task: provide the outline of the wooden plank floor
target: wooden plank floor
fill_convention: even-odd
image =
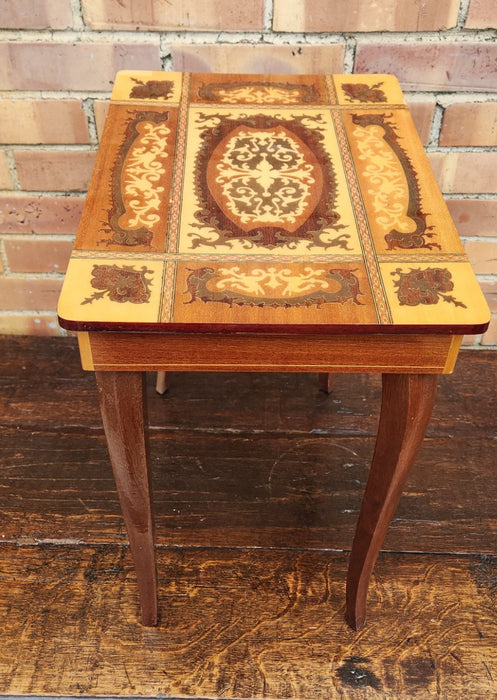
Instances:
[[[379,377],[337,376],[332,396],[319,393],[316,375],[173,375],[168,397],[156,397],[149,377],[150,442],[154,484],[162,621],[156,630],[139,625],[135,582],[101,428],[93,376],[81,371],[74,339],[2,338],[0,345],[0,693],[11,697],[46,696],[201,698],[497,698],[497,490],[496,469],[497,353],[464,351],[453,376],[441,378],[437,403],[427,436],[377,564],[370,592],[368,625],[360,634],[349,630],[343,619],[347,556],[374,443],[380,396]]]

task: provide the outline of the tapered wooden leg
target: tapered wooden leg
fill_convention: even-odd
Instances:
[[[155,626],[158,620],[157,599],[157,579],[155,559],[151,496],[145,437],[144,402],[144,374],[137,372],[96,372],[101,413],[111,461],[124,519],[129,539],[131,552],[136,572],[140,598],[143,624],[149,626]]]
[[[319,389],[325,393],[329,394],[332,390],[333,382],[333,373],[319,373],[318,377],[319,383]]]
[[[396,508],[415,456],[422,442],[434,401],[438,375],[404,375],[384,374],[383,379],[382,401],[379,427],[374,455],[357,525],[350,558],[347,583],[347,620],[352,629],[359,630],[365,625],[367,591],[370,578],[379,551]]]
[[[164,371],[158,371],[156,379],[156,392],[161,395],[167,392],[169,385],[169,374]]]

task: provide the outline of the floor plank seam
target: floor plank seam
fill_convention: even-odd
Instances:
[[[155,546],[157,550],[166,551],[186,550],[191,551],[217,551],[278,552],[333,554],[339,554],[350,555],[350,549],[319,547],[295,547],[248,545],[212,545],[206,544],[198,545],[170,543],[172,544],[157,543]],[[129,548],[129,542],[101,542],[88,540],[54,539],[42,539],[34,541],[28,541],[11,539],[0,541],[0,547],[32,548],[37,547],[73,547],[102,549],[107,548]],[[414,549],[382,549],[379,556],[408,556],[432,558],[436,557],[479,558],[483,560],[492,560],[497,557],[497,552],[452,551],[448,552],[436,551],[426,551]]]

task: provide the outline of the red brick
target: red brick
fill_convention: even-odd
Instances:
[[[480,285],[485,295],[488,304],[491,311],[497,313],[497,279],[492,280],[485,280],[480,282]]]
[[[6,196],[0,197],[0,233],[20,234],[25,233],[50,234],[75,234],[80,219],[84,201],[84,197],[44,196],[40,195],[32,197],[20,196]]]
[[[169,0],[165,2],[144,2],[137,0],[83,0],[83,9],[86,24],[94,29],[186,30],[220,30],[225,31],[262,29],[264,25],[264,0],[251,0],[251,2],[235,2],[228,0]]]
[[[0,103],[0,131],[3,143],[18,144],[81,144],[90,142],[86,116],[83,111],[81,100],[9,100],[3,99]]]
[[[391,73],[397,76],[404,89],[413,90],[451,89],[490,90],[497,90],[497,46],[495,42],[490,43],[448,42],[440,43],[420,41],[414,43],[383,43],[361,44],[357,46],[354,73]]]
[[[57,314],[53,312],[33,313],[17,313],[9,311],[8,313],[0,313],[0,334],[23,335],[58,336],[62,334],[57,318]]]
[[[50,278],[43,278],[29,279],[14,277],[15,278],[0,277],[0,310],[20,310],[55,311],[62,284],[62,279]]]
[[[219,72],[283,74],[343,72],[345,44],[330,44],[325,46],[293,45],[276,45],[260,44],[256,46],[235,44],[213,44],[209,45],[174,45],[172,51],[175,70],[201,72]]]
[[[464,337],[463,335],[462,346],[464,348],[471,349],[478,346],[477,340],[479,336],[473,335],[465,335]]]
[[[486,102],[484,103],[460,103],[450,105],[445,109],[439,143],[443,146],[497,146],[497,102]]]
[[[11,90],[79,90],[110,91],[117,71],[130,68],[160,70],[159,37],[154,44],[92,43],[81,43],[7,42],[0,45],[0,89]]]
[[[483,336],[482,341],[482,345],[497,345],[497,315],[492,315],[492,316],[489,328]]]
[[[471,0],[466,22],[466,27],[471,29],[488,28],[497,28],[497,6],[494,0]]]
[[[435,99],[431,99],[421,100],[416,97],[408,97],[406,100],[414,122],[423,144],[427,145],[429,141],[435,106]]]
[[[460,0],[442,0],[421,3],[410,0],[398,0],[394,3],[388,2],[379,2],[371,3],[371,0],[349,0],[342,2],[327,3],[322,0],[274,0],[274,14],[273,27],[275,31],[290,32],[360,32],[383,31],[429,31],[456,27]]]
[[[98,137],[100,139],[102,134],[105,121],[108,112],[110,101],[108,100],[94,100],[94,109],[95,119]]]
[[[34,191],[83,191],[87,189],[93,168],[96,153],[92,151],[23,151],[14,152],[14,154],[19,182],[23,189]]]
[[[14,186],[12,177],[10,172],[9,163],[6,155],[4,151],[0,151],[0,189],[7,190],[13,189]]]
[[[429,154],[429,159],[443,193],[494,193],[496,189],[495,173],[497,168],[497,152],[434,152]]]
[[[448,199],[447,202],[449,210],[453,218],[458,231],[461,236],[497,236],[497,201],[493,200],[453,199]]]
[[[0,27],[6,29],[67,29],[72,27],[73,23],[70,0],[3,0],[0,4]]]
[[[476,274],[485,275],[497,274],[497,242],[489,241],[484,239],[480,241],[465,241],[464,246],[468,255],[474,270]]]
[[[4,245],[9,268],[11,272],[24,272],[28,273],[47,272],[65,272],[72,249],[72,241],[36,240],[22,238],[24,239],[8,239],[4,241]]]

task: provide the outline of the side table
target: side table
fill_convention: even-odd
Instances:
[[[431,413],[439,374],[452,372],[463,334],[483,332],[489,324],[489,311],[440,193],[396,79],[391,75],[257,76],[122,71],[117,76],[92,180],[59,303],[60,325],[77,332],[83,367],[96,373],[103,422],[137,576],[144,625],[157,625],[158,615],[151,492],[144,436],[143,383],[144,371],[369,372],[382,373],[382,402],[377,442],[351,552],[347,585],[347,621],[356,630],[365,624],[367,588],[374,564]]]

